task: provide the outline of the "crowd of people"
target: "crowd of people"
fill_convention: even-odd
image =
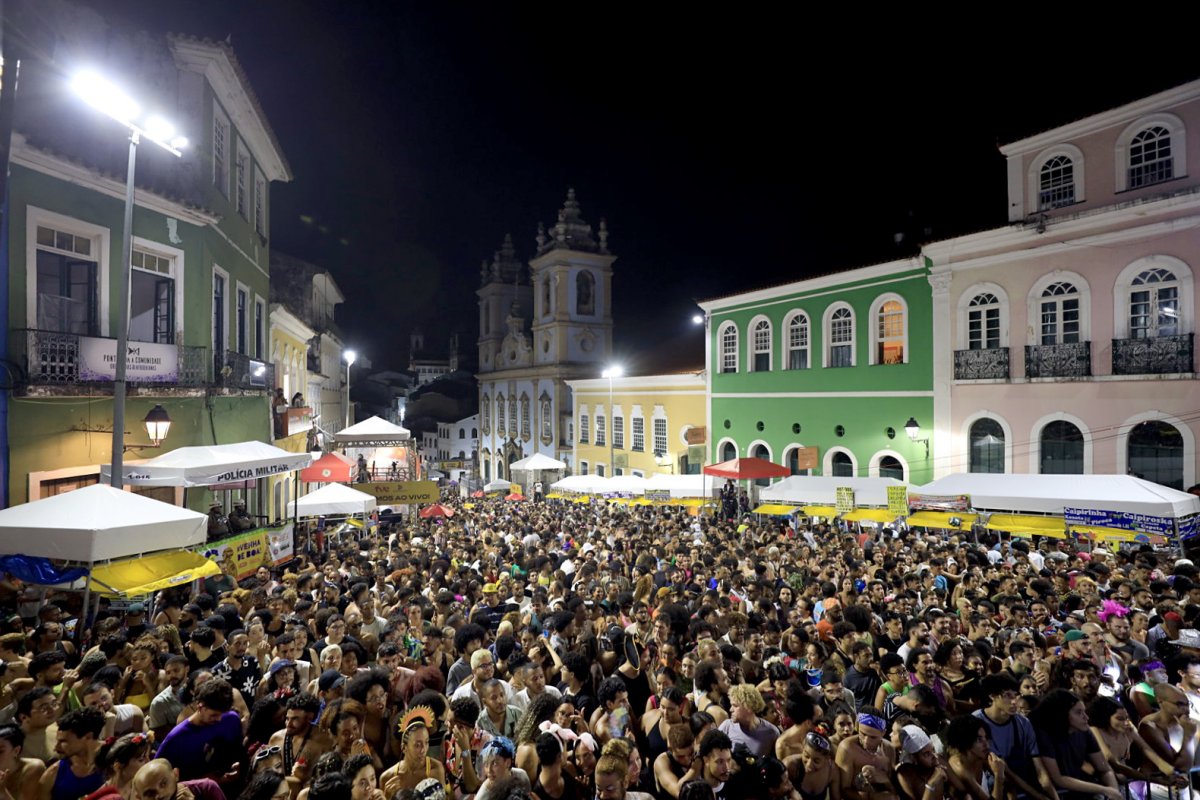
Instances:
[[[481,500],[452,517],[389,524],[367,533],[330,536],[286,565],[266,567],[239,581],[228,575],[161,592],[150,604],[105,605],[75,647],[70,597],[45,602],[10,577],[1,582],[0,800],[76,800],[118,795],[125,800],[433,800],[441,798],[572,800],[756,800],[873,800],[1146,798],[1153,792],[1187,793],[1196,757],[1200,711],[1200,572],[1189,560],[1141,544],[1112,551],[1067,540],[1012,540],[989,533],[863,529],[744,515],[729,501],[715,519],[670,507]]]

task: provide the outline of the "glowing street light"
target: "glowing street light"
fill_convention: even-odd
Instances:
[[[186,146],[187,139],[175,135],[174,127],[162,117],[152,115],[140,125],[136,122],[141,112],[140,104],[116,85],[96,72],[89,70],[78,73],[71,82],[73,91],[86,103],[125,126],[129,133],[129,145],[123,225],[123,260],[117,275],[117,295],[120,299],[117,305],[117,335],[115,361],[111,485],[119,489],[123,487],[123,465],[126,380],[128,349],[129,290],[132,252],[132,224],[137,146],[143,136],[177,157],[182,157],[181,148]]]
[[[615,476],[615,462],[614,449],[615,445],[613,425],[615,418],[613,408],[613,380],[620,377],[624,374],[622,365],[611,365],[610,367],[602,371],[601,378],[608,378],[609,394],[608,414],[610,422],[608,434],[610,454],[609,468],[610,476]]]
[[[343,358],[346,363],[346,404],[345,427],[349,428],[351,415],[350,386],[350,369],[357,357],[356,351],[352,349],[348,349],[343,352]]]

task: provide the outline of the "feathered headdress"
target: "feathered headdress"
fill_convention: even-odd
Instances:
[[[1130,613],[1130,609],[1115,601],[1106,599],[1102,604],[1101,610],[1096,614],[1101,623],[1106,623],[1111,616],[1124,617]]]
[[[397,725],[397,730],[403,741],[410,731],[418,727],[424,727],[432,731],[436,725],[435,715],[431,708],[423,705],[410,707],[402,716]]]

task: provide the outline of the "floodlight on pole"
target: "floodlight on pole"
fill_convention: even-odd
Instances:
[[[610,421],[610,429],[608,432],[610,455],[609,467],[610,477],[615,475],[615,461],[614,448],[615,446],[613,422],[615,422],[615,416],[613,410],[613,380],[620,377],[624,374],[622,365],[612,365],[602,371],[601,376],[608,379],[609,395],[608,413]]]
[[[137,147],[143,137],[177,157],[182,157],[181,148],[186,147],[187,139],[175,135],[174,126],[160,116],[153,115],[139,124],[141,106],[128,94],[96,71],[86,70],[75,75],[71,82],[72,89],[84,102],[123,125],[129,133],[129,145],[126,180],[122,246],[122,263],[116,272],[118,296],[114,382],[111,486],[123,488],[123,465],[126,380],[128,352],[130,277],[132,257],[132,225]]]
[[[346,403],[345,426],[346,428],[350,427],[351,413],[350,386],[350,369],[357,358],[356,350],[351,349],[343,351],[343,358],[346,363]]]

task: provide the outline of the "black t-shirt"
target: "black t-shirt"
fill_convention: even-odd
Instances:
[[[1036,730],[1039,754],[1042,758],[1050,758],[1057,762],[1059,772],[1062,776],[1095,783],[1095,777],[1084,773],[1083,765],[1088,762],[1090,755],[1099,751],[1099,745],[1091,731],[1070,731],[1065,737],[1042,730]],[[1090,800],[1091,795],[1081,793],[1069,792],[1064,796],[1069,800]]]

